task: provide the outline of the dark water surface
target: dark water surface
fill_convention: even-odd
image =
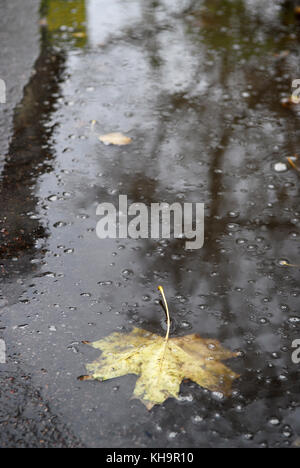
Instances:
[[[299,268],[282,266],[282,262],[300,264],[299,236],[300,232],[299,175],[285,160],[300,151],[299,108],[282,106],[281,100],[291,94],[291,81],[300,77],[300,25],[289,2],[233,0],[214,1],[138,0],[44,0],[41,9],[41,51],[14,117],[13,136],[3,164],[0,183],[0,237],[1,271],[0,324],[11,360],[21,364],[45,398],[79,439],[90,447],[278,447],[293,446],[300,435],[299,366],[291,362],[292,341],[300,337]],[[235,382],[233,395],[229,400],[205,390],[191,382],[182,384],[180,402],[171,399],[148,413],[139,401],[130,399],[137,377],[129,376],[103,383],[77,382],[77,377],[85,372],[85,365],[100,354],[82,345],[81,340],[97,340],[115,331],[129,331],[134,325],[164,335],[163,313],[156,285],[165,286],[173,319],[173,335],[196,333],[219,340],[228,348],[242,351],[242,356],[229,364],[242,377]],[[200,251],[185,251],[183,240],[99,240],[96,235],[96,206],[103,201],[117,203],[119,193],[128,195],[129,202],[205,202],[205,245]],[[96,136],[118,130],[133,137],[133,144],[122,148],[102,145]]]

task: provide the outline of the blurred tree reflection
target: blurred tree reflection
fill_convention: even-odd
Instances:
[[[87,33],[86,29],[87,23],[85,0],[73,0],[69,1],[63,0],[42,0],[40,9],[42,18],[46,20],[49,37],[51,41],[61,41],[66,42],[70,41],[77,47],[84,47],[87,42]]]

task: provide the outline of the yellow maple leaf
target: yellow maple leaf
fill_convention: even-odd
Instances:
[[[168,308],[163,289],[159,287],[164,299],[168,320],[168,331],[165,338],[142,329],[134,328],[129,334],[115,333],[99,341],[89,344],[93,347],[102,351],[102,356],[97,360],[86,366],[90,375],[79,378],[83,380],[98,380],[102,381],[130,374],[135,374],[140,376],[136,384],[133,397],[142,401],[149,410],[156,404],[161,404],[169,397],[178,398],[181,383],[183,379],[189,379],[201,386],[212,391],[222,392],[226,396],[230,395],[233,380],[239,377],[237,374],[220,362],[239,355],[223,348],[217,340],[203,339],[198,335],[193,334],[182,337],[169,339],[170,321]]]

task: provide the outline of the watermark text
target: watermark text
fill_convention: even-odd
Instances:
[[[4,340],[2,339],[0,339],[0,364],[5,364],[6,362],[6,345]]]
[[[300,79],[294,79],[292,83],[292,88],[296,88],[294,92],[292,94],[292,102],[295,104],[299,104],[300,102]]]
[[[300,339],[296,339],[298,340],[294,340],[292,344],[292,348],[295,348],[295,350],[292,354],[292,362],[295,364],[300,364]]]
[[[6,102],[6,84],[4,80],[0,79],[0,104],[5,104]]]
[[[165,203],[152,203],[149,208],[145,203],[134,203],[128,206],[128,199],[126,195],[119,195],[119,207],[111,203],[102,203],[98,205],[96,214],[101,217],[100,221],[97,223],[96,232],[99,239],[124,239],[128,238],[135,239],[169,239],[172,237],[175,239],[186,239],[185,248],[193,250],[202,248],[204,243],[204,203],[175,203],[171,204]]]

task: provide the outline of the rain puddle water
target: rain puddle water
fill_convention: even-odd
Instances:
[[[82,441],[92,447],[191,447],[214,446],[262,447],[291,446],[300,434],[299,394],[299,366],[291,361],[292,341],[299,338],[299,269],[282,263],[299,264],[300,211],[299,206],[299,176],[285,159],[299,152],[299,111],[296,106],[284,107],[280,101],[291,94],[291,82],[299,77],[299,24],[288,2],[227,0],[178,1],[172,0],[74,0],[69,2],[44,0],[41,7],[41,47],[34,74],[25,89],[23,99],[15,113],[13,136],[0,180],[1,232],[2,293],[7,303],[2,309],[0,325],[4,327],[8,355],[29,369],[36,385]],[[104,384],[77,382],[76,377],[84,373],[85,365],[100,354],[81,345],[82,340],[94,341],[115,331],[129,331],[133,325],[164,335],[163,313],[156,285],[163,284],[170,302],[173,334],[195,333],[220,340],[227,348],[243,351],[241,357],[230,365],[242,377],[235,383],[233,397],[226,399],[188,382],[182,384],[180,401],[170,400],[148,413],[138,401],[130,400],[136,378],[130,375]],[[127,195],[130,203],[193,202],[205,203],[205,244],[201,250],[186,252],[184,239],[167,240],[97,239],[97,204],[105,202],[116,203],[120,194]],[[130,145],[122,147],[104,146],[97,136],[120,131],[134,139]]]

